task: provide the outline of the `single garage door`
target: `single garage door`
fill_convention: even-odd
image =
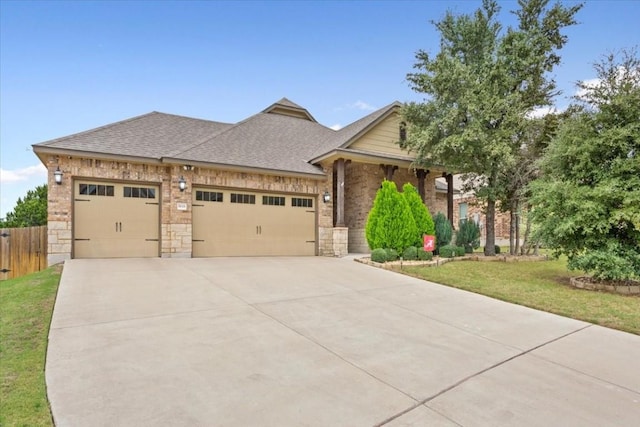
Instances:
[[[160,195],[158,186],[126,183],[106,182],[94,182],[83,180],[74,180],[74,258],[81,258],[155,257],[159,256],[159,220],[160,210],[159,199]]]
[[[194,188],[192,205],[193,213],[193,257],[231,256],[313,256],[316,252],[316,230],[315,197],[281,194],[267,194],[224,189],[214,189]]]

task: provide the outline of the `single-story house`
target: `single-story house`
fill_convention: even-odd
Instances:
[[[405,136],[399,115],[400,103],[394,102],[339,130],[334,130],[318,123],[306,109],[284,98],[258,113],[234,124],[153,112],[83,132],[33,145],[33,150],[48,169],[48,260],[50,264],[73,258],[142,257],[282,256],[305,255],[343,256],[349,252],[368,252],[364,233],[365,223],[377,190],[384,179],[394,180],[399,187],[408,181],[415,185],[432,213],[443,211],[453,217],[453,188],[437,189],[436,178],[451,175],[441,166],[433,165],[426,169],[414,169],[412,156],[398,146],[398,141]]]

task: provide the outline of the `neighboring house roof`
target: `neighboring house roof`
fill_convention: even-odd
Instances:
[[[351,143],[401,106],[397,101],[388,105],[337,131],[333,130],[318,123],[307,110],[286,98],[282,98],[261,112],[235,124],[224,123],[154,112],[83,132],[34,145],[35,153],[58,152],[94,153],[115,156],[138,157],[173,163],[179,162],[204,163],[237,167],[255,168],[303,174],[324,175],[320,167],[313,164],[322,156],[338,151],[362,155],[368,154],[349,149]],[[394,157],[382,154],[378,157]],[[411,160],[407,157],[398,160]]]

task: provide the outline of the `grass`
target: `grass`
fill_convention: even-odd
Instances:
[[[569,277],[581,274],[567,271],[565,259],[546,261],[492,262],[455,261],[436,267],[403,267],[402,272],[416,277],[481,294],[498,299],[576,319],[640,335],[640,297],[576,289],[569,285]]]
[[[29,275],[0,282],[0,426],[52,426],[53,424],[46,392],[44,371],[48,332],[61,272],[61,266],[54,267]]]

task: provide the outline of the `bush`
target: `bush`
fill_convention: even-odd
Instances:
[[[422,261],[426,261],[431,260],[433,256],[432,252],[423,251],[425,250],[422,248],[418,248],[417,251],[417,258]]]
[[[435,225],[436,245],[436,252],[439,252],[440,248],[447,245],[451,242],[452,236],[452,228],[450,223],[446,216],[440,212],[435,215],[434,221]]]
[[[459,246],[455,246],[455,255],[458,256],[464,256],[466,252],[466,251],[465,247]]]
[[[394,261],[398,259],[399,258],[399,254],[398,253],[395,249],[391,248],[384,249],[386,252],[386,260],[389,261]]]
[[[420,196],[416,188],[408,182],[403,187],[403,195],[409,206],[416,225],[417,231],[413,244],[418,247],[422,246],[423,242],[423,235],[435,235],[435,228],[433,220],[429,211]]]
[[[406,260],[416,260],[417,258],[417,249],[415,246],[411,246],[407,248],[406,248],[404,252],[403,253],[403,259]]]
[[[473,221],[465,219],[459,220],[459,227],[456,236],[455,242],[457,246],[461,246],[465,248],[465,253],[471,253],[475,249],[479,247],[480,243],[480,230],[479,226]]]
[[[495,246],[495,253],[496,255],[500,254],[501,251],[500,246],[496,245]]]
[[[444,258],[452,258],[456,256],[457,252],[457,247],[456,247],[452,245],[446,245],[439,248],[439,255]]]
[[[385,250],[380,248],[372,251],[371,255],[371,259],[373,262],[384,263],[387,261],[387,254]]]
[[[365,231],[366,238],[370,249],[383,248],[392,248],[398,252],[402,252],[406,248],[415,244],[416,237],[418,232],[416,226],[411,210],[404,196],[398,192],[394,182],[385,180],[376,195],[373,206],[368,216]]]

